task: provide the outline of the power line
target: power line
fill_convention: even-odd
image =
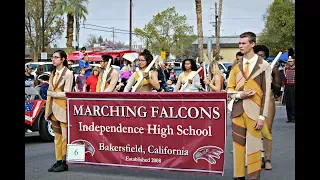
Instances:
[[[117,29],[113,27],[108,27],[96,25],[92,24],[83,24],[85,28],[86,25],[89,26],[91,26],[101,28],[111,29],[114,30],[121,31],[130,32],[127,30]]]
[[[109,32],[113,33],[113,31],[111,29],[110,31],[108,30],[99,29],[84,27],[81,28],[86,29],[92,30],[104,32]],[[123,34],[131,34],[128,32],[114,32],[114,33]],[[186,35],[184,36],[179,36],[182,37],[189,37],[192,35]],[[135,35],[137,34],[132,32],[133,35]],[[174,35],[169,35],[171,37]]]
[[[84,29],[94,30],[99,31],[105,32],[109,32],[113,33],[114,32],[114,33],[123,34],[129,34],[129,32],[118,32],[112,31],[114,30],[107,31],[109,30],[97,29],[93,28],[81,27]],[[136,33],[131,33],[134,34]]]

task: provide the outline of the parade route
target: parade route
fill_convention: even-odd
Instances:
[[[225,168],[224,176],[222,177],[216,175],[196,173],[187,173],[138,169],[132,168],[117,168],[105,166],[90,166],[69,164],[69,171],[58,173],[46,171],[55,162],[54,143],[43,143],[38,136],[25,136],[25,179],[28,180],[85,180],[200,180],[231,180],[233,176],[233,168],[231,148],[232,148],[231,131],[231,126],[230,113],[228,113],[227,126],[227,140]],[[261,174],[261,179],[266,180],[295,180],[295,123],[286,123],[286,111],[285,106],[277,106],[277,110],[273,126],[273,146],[272,161],[273,171],[267,171],[263,170]]]

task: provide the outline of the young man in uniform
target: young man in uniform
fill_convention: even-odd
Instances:
[[[109,59],[113,60],[112,56],[105,54],[106,55],[102,55],[102,60],[100,63],[101,67],[103,70],[99,75],[96,90],[96,92],[114,92],[116,91],[115,88],[119,79],[119,72],[111,67],[111,65],[107,70]]]
[[[268,110],[270,98],[271,86],[271,71],[269,63],[265,61],[255,53],[253,48],[256,44],[256,35],[251,32],[245,32],[240,35],[239,49],[244,55],[232,69],[230,73],[228,84],[228,92],[234,92],[231,96],[234,100],[233,107],[231,112],[232,122],[233,153],[234,165],[234,175],[236,180],[245,180],[246,144],[247,142],[247,159],[248,163],[247,167],[248,177],[249,180],[260,180],[261,162],[261,135],[262,137],[261,129],[263,128],[265,119],[268,115]]]
[[[284,68],[283,74],[283,78],[282,87],[284,87],[284,96],[286,104],[287,118],[287,123],[294,123],[295,121],[295,65],[294,60],[290,55],[288,61],[288,66]]]

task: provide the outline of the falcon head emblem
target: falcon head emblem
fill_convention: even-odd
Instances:
[[[220,159],[220,155],[224,152],[220,147],[214,146],[205,146],[198,148],[193,154],[193,158],[195,162],[198,162],[199,159],[202,159],[207,161],[211,164],[216,164],[216,159]]]
[[[85,145],[85,153],[90,153],[92,157],[94,155],[95,151],[95,149],[91,143],[87,141],[82,139],[79,139],[74,141],[70,144],[78,144]]]

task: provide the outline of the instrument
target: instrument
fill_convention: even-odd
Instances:
[[[137,70],[139,71],[135,71],[138,73],[139,77],[136,83],[132,88],[131,92],[135,92],[137,88],[142,81],[144,77],[142,72],[141,70]],[[144,71],[144,72],[148,73],[151,69],[153,65],[154,65],[157,60],[159,56],[157,54],[153,60],[147,67]]]
[[[188,81],[189,79],[193,79],[202,69],[202,67],[201,67],[189,78],[187,78],[186,82],[183,84],[179,91],[179,92],[183,92],[185,88],[186,88],[189,83]]]
[[[204,71],[204,75],[203,79],[206,79],[207,77],[207,75],[205,67],[205,62],[203,62]],[[205,85],[205,91],[208,92],[208,85]],[[208,67],[209,67],[209,66],[208,65]],[[209,72],[209,71],[208,70],[208,72]]]
[[[103,75],[102,79],[102,83],[100,87],[100,92],[104,92],[104,90],[105,86],[108,73],[109,73],[112,59],[111,58],[108,60],[108,64],[106,69]]]
[[[272,62],[270,66],[271,66],[271,72],[273,68],[282,54],[282,52],[279,52],[278,54]]]

